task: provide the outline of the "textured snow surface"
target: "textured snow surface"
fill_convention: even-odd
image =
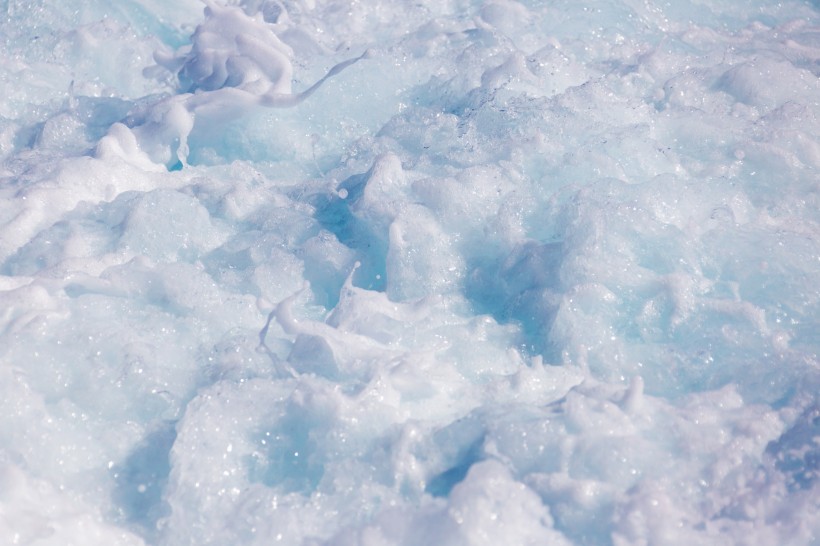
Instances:
[[[149,545],[805,545],[820,544],[820,10],[817,2],[696,0],[526,1],[148,0],[0,1],[0,543],[44,546]]]

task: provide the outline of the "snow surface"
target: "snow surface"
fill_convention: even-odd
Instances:
[[[6,0],[0,3],[0,543],[46,546],[339,544],[820,545],[820,8],[816,1],[622,0],[349,2],[334,0],[116,0]]]

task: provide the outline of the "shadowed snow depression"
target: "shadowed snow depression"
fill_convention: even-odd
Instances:
[[[820,545],[820,8],[816,1],[632,0],[423,0],[416,2],[312,0],[4,0],[0,2],[0,543],[45,546],[176,545]]]

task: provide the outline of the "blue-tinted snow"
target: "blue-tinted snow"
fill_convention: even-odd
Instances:
[[[820,304],[820,14],[816,2],[574,2],[552,1],[347,2],[307,0],[69,2],[6,0],[0,11],[0,543],[41,545],[326,544],[813,544],[820,540],[820,420],[818,416]]]

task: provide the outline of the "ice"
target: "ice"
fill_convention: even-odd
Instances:
[[[820,12],[813,2],[545,2],[506,0],[391,3],[320,0],[212,0],[57,3],[50,0],[11,0],[0,4],[0,518],[1,545],[396,544],[816,544],[820,538],[818,407],[820,331],[820,138]]]

